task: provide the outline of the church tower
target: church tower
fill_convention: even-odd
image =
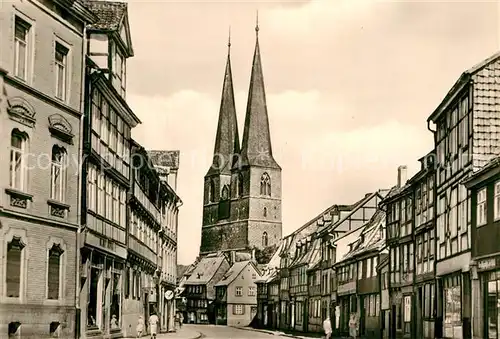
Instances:
[[[263,75],[258,34],[259,30],[258,23],[256,27],[256,41],[251,74],[241,151],[239,145],[232,82],[227,80],[231,73],[229,55],[223,92],[216,143],[216,151],[219,144],[229,144],[228,136],[235,137],[232,144],[233,155],[230,160],[222,165],[223,171],[214,170],[214,165],[220,165],[214,157],[214,162],[205,179],[205,196],[203,216],[202,239],[200,254],[226,250],[249,251],[255,248],[260,249],[277,244],[282,237],[281,200],[281,168],[273,157]],[[227,133],[220,133],[222,122],[227,119],[235,123],[226,125],[234,126],[235,130]],[[232,103],[230,110],[223,108],[226,100]],[[225,88],[229,83],[231,87],[230,91]],[[214,197],[213,202],[209,197]],[[219,161],[223,158],[219,156]]]

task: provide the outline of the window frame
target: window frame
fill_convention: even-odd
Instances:
[[[54,53],[55,93],[55,97],[61,101],[66,102],[68,97],[69,80],[70,59],[70,52],[71,50],[68,45],[62,42],[57,38],[54,45]],[[57,55],[58,51],[63,58],[62,62],[58,60]],[[61,71],[62,73],[62,83],[59,82],[59,77]]]
[[[32,50],[32,38],[34,27],[34,23],[30,20],[24,15],[17,11],[14,15],[13,40],[14,42],[13,73],[16,78],[27,83],[31,83],[31,72]],[[19,40],[16,35],[16,29],[18,24],[24,28],[25,32],[25,37],[24,46],[25,50],[24,61],[24,74],[22,77],[19,73]]]
[[[61,202],[65,202],[66,198],[67,180],[66,167],[67,161],[67,153],[65,149],[56,145],[52,146],[51,172],[51,184],[50,199]],[[58,167],[59,171],[59,176],[55,179],[55,172]],[[54,155],[59,155],[59,159],[54,159]]]
[[[10,169],[9,171],[10,181],[9,187],[16,190],[24,192],[28,191],[28,175],[29,169],[27,165],[26,158],[27,153],[29,144],[29,138],[27,134],[17,129],[13,129],[11,132],[10,153],[10,159],[9,163]],[[15,167],[16,163],[13,158],[14,153],[18,155],[20,160],[20,173],[19,171],[20,180],[19,187],[16,183],[17,179],[17,175]],[[13,139],[15,136],[20,142],[20,147],[14,146],[13,143]]]
[[[483,187],[483,188],[477,190],[476,195],[476,223],[478,227],[483,226],[487,224],[487,187]],[[480,218],[480,216],[482,216],[485,218]]]
[[[65,250],[64,246],[59,242],[57,243],[53,241],[48,242],[52,245],[47,246],[47,258],[46,281],[46,299],[50,301],[57,302],[62,300],[64,296],[64,284],[63,286],[64,279],[64,256]],[[52,251],[57,251],[59,255],[58,272],[59,276],[57,282],[58,280],[57,293],[57,298],[51,298],[50,293],[50,289],[49,285],[50,279],[49,280],[50,272],[50,259]]]

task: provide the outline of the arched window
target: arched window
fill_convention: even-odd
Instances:
[[[208,201],[209,202],[214,202],[215,198],[215,184],[213,180],[210,180],[209,184]]]
[[[271,181],[269,176],[268,173],[264,173],[261,177],[260,190],[260,194],[266,196],[271,196]]]
[[[262,239],[262,245],[263,247],[267,247],[268,245],[268,236],[267,232],[263,232]]]
[[[238,175],[237,190],[237,196],[240,197],[243,195],[243,186],[244,182],[243,180],[243,176],[240,172]]]
[[[14,129],[11,134],[10,166],[10,187],[22,191],[26,191],[27,187],[27,177],[28,167],[26,161],[27,144],[28,140],[27,135],[23,133],[16,129]]]
[[[267,217],[267,207],[264,207],[263,212],[263,216],[266,217]]]
[[[224,200],[228,200],[229,198],[229,187],[228,185],[224,185],[223,189],[222,190],[222,194],[221,199]]]
[[[53,146],[52,150],[51,175],[51,199],[63,202],[65,201],[66,181],[66,175],[65,171],[66,163],[66,153],[64,149],[57,146]]]

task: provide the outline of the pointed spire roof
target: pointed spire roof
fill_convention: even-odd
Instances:
[[[207,174],[207,175],[220,174],[230,174],[234,155],[239,153],[240,149],[234,94],[231,66],[230,55],[231,39],[229,31],[228,46],[228,52],[225,72],[222,93],[218,124],[214,150],[213,162]]]
[[[247,165],[281,169],[273,158],[271,142],[268,116],[264,83],[258,35],[259,31],[258,18],[257,14],[257,23],[255,28],[256,34],[256,42],[250,81],[243,137],[241,155],[241,166]]]

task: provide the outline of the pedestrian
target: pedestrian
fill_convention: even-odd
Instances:
[[[349,325],[349,334],[353,339],[357,339],[357,332],[358,328],[357,317],[356,313],[352,313],[350,318]]]
[[[180,328],[182,328],[183,323],[184,319],[183,313],[182,312],[178,313],[180,314],[179,319]]]
[[[143,316],[140,316],[138,320],[137,327],[136,325],[137,338],[141,338],[143,334],[144,330],[144,320]]]
[[[331,322],[329,317],[328,317],[324,320],[323,324],[323,328],[325,333],[325,339],[330,339],[330,338],[332,334],[332,329]]]
[[[158,324],[159,320],[158,316],[157,316],[155,311],[153,311],[149,319],[149,323],[151,335],[151,339],[156,339],[157,331]]]

